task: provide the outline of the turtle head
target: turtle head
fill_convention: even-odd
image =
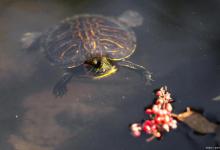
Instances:
[[[86,67],[88,70],[89,74],[93,76],[94,79],[99,79],[107,77],[113,74],[118,70],[116,66],[114,65],[113,64],[111,60],[106,57],[102,56],[103,57],[95,57],[85,62]]]

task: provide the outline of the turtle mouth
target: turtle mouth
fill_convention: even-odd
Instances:
[[[112,66],[111,69],[107,70],[108,71],[98,73],[98,74],[93,77],[95,79],[101,79],[109,76],[117,72],[118,68],[117,70],[116,66]]]
[[[94,58],[85,62],[84,65],[85,63],[85,67],[87,70],[87,74],[93,78],[94,79],[99,79],[107,77],[117,72],[118,69],[117,68],[107,57],[99,57],[97,58],[98,57]]]

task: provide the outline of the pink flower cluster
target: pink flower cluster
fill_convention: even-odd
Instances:
[[[141,132],[144,132],[153,136],[146,140],[149,141],[150,141],[155,138],[160,138],[165,131],[168,132],[171,130],[169,129],[173,129],[177,128],[177,122],[172,116],[172,112],[173,108],[172,107],[171,102],[173,102],[172,97],[171,99],[171,94],[167,91],[167,87],[164,87],[160,88],[156,93],[156,101],[154,105],[150,108],[145,109],[145,113],[149,115],[149,119],[144,121],[142,124],[138,123],[135,123],[131,125],[131,132],[133,136],[138,137],[141,135]]]

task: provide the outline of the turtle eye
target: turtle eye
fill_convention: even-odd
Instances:
[[[95,58],[93,61],[93,65],[94,63],[96,65],[98,62]]]
[[[97,61],[97,59],[95,64],[94,62],[94,67],[96,68],[100,68],[101,66],[101,61]]]

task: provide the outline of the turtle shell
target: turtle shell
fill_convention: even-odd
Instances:
[[[47,56],[52,63],[66,67],[70,68],[78,66],[82,64],[87,60],[98,55],[99,56],[106,56],[112,60],[120,60],[129,57],[134,51],[136,47],[136,38],[134,32],[124,24],[113,18],[100,16],[101,15],[81,15],[70,18],[64,20],[56,26],[50,29],[45,35],[44,43],[44,47]]]

